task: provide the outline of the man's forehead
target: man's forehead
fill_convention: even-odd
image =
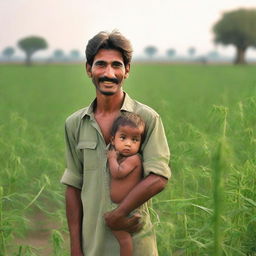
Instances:
[[[116,61],[124,63],[123,58],[123,57],[120,51],[113,49],[100,49],[97,53],[94,58],[94,62],[97,61],[102,61],[111,62]]]

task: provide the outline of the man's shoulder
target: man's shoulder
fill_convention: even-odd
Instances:
[[[159,116],[159,114],[151,107],[136,100],[134,100],[135,104],[135,112],[139,115],[144,119],[146,120],[144,121],[147,121],[158,118]]]
[[[89,107],[89,106],[82,108],[74,112],[66,118],[66,122],[65,122],[68,127],[70,127],[79,126],[77,125],[81,122],[81,118],[82,119],[84,115],[87,111]]]

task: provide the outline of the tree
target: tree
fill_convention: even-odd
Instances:
[[[208,54],[208,58],[209,57],[213,59],[217,59],[219,57],[219,53],[217,51],[213,50],[214,51],[210,51]]]
[[[13,47],[7,47],[3,50],[2,54],[3,52],[3,55],[9,59],[12,57],[15,51]]]
[[[78,59],[80,56],[80,52],[78,50],[74,49],[70,51],[70,54],[71,58],[76,59]]]
[[[24,51],[26,55],[26,63],[27,65],[31,65],[31,58],[33,54],[37,51],[45,49],[48,47],[47,42],[43,38],[35,36],[30,36],[32,37],[27,37],[22,39],[18,41],[18,45],[20,49]]]
[[[236,57],[234,61],[235,64],[245,64],[245,54],[248,47],[256,47],[256,9],[240,9],[228,12],[225,12],[222,17],[213,27],[213,31],[215,36],[214,40],[216,43],[220,43],[224,45],[234,45],[236,48]]]
[[[149,46],[145,48],[144,51],[149,57],[153,57],[156,53],[157,52],[157,48],[154,46]]]
[[[56,49],[53,53],[54,58],[55,58],[59,60],[64,58],[64,54],[63,50],[59,49]]]
[[[196,49],[194,47],[190,47],[189,49],[188,47],[188,54],[189,54],[191,58],[193,58],[196,52]]]
[[[175,49],[170,48],[170,50],[169,48],[166,52],[167,56],[172,58],[173,57],[174,57],[176,53]]]

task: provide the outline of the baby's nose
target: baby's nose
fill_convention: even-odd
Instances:
[[[126,141],[125,145],[130,146],[131,145],[131,141],[130,140],[126,140]]]

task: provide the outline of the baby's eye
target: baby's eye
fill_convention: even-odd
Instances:
[[[120,136],[120,140],[124,140],[125,138],[125,136]]]
[[[138,142],[140,140],[138,138],[134,138],[133,141],[134,142]]]

